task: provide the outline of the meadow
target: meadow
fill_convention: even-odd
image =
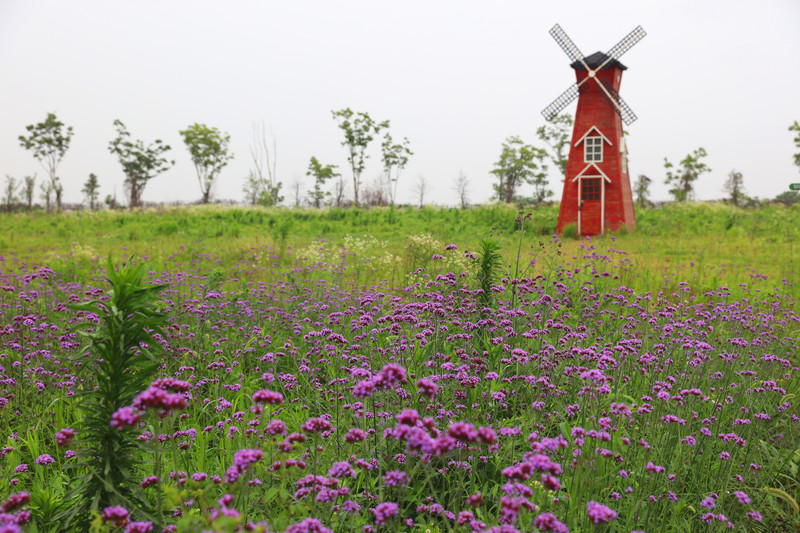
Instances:
[[[746,211],[722,204],[690,204],[638,211],[638,230],[584,240],[553,236],[558,208],[547,206],[525,212],[502,204],[471,209],[282,210],[209,207],[160,208],[148,211],[3,215],[0,255],[0,531],[271,531],[276,532],[377,531],[442,532],[589,531],[796,531],[800,526],[798,471],[800,426],[796,404],[800,319],[795,310],[800,209],[775,206]]]

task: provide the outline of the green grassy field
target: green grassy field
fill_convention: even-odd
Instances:
[[[298,254],[326,251],[329,255],[345,246],[361,261],[370,263],[369,268],[352,270],[370,281],[377,279],[397,280],[430,263],[430,257],[451,242],[463,249],[475,250],[480,240],[491,236],[499,242],[506,262],[525,265],[541,251],[541,243],[551,242],[557,219],[557,206],[545,206],[524,211],[531,214],[519,230],[517,207],[499,204],[466,210],[451,208],[397,208],[303,210],[206,206],[166,208],[137,211],[72,212],[51,216],[40,213],[1,216],[0,252],[13,262],[16,256],[34,264],[61,265],[62,270],[81,275],[80,263],[106,256],[116,259],[135,254],[157,264],[170,261],[228,271],[252,262],[269,260],[279,267],[292,266]],[[800,275],[800,208],[777,205],[748,211],[719,203],[670,204],[658,209],[638,210],[636,231],[592,238],[595,251],[623,251],[630,269],[627,281],[636,290],[655,290],[689,280],[697,290],[756,283],[774,287]],[[560,261],[576,260],[588,241],[562,240]],[[282,269],[258,270],[261,277]],[[788,291],[796,297],[794,286]]]

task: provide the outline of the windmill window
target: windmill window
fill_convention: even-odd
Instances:
[[[603,138],[598,136],[599,137],[587,137],[584,142],[584,158],[585,162],[603,162],[603,144],[602,146]]]
[[[580,181],[582,186],[581,193],[581,198],[583,201],[592,200],[600,200],[601,188],[600,178],[585,178]]]

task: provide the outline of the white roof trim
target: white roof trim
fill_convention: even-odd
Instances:
[[[586,137],[593,131],[594,131],[604,140],[611,146],[613,145],[606,136],[602,134],[596,126],[592,126],[585,134],[574,143],[575,148],[576,147],[583,142]]]
[[[589,163],[581,172],[572,179],[573,182],[584,176],[584,175],[591,167],[599,174],[590,174],[586,177],[600,175],[609,183],[611,183],[610,179],[595,163]]]

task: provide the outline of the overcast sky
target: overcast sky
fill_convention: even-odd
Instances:
[[[277,172],[285,187],[304,176],[311,156],[339,166],[349,181],[345,150],[330,111],[347,107],[390,122],[394,139],[408,137],[414,152],[399,184],[399,201],[411,201],[413,183],[423,174],[429,183],[431,203],[454,204],[453,179],[462,171],[470,180],[472,201],[485,201],[491,196],[491,170],[505,138],[515,134],[536,145],[536,129],[545,123],[539,112],[575,80],[570,61],[547,32],[558,22],[584,54],[607,50],[639,24],[648,35],[620,59],[628,67],[619,92],[639,118],[627,128],[631,176],[645,174],[653,179],[654,199],[668,199],[663,166],[664,156],[676,162],[698,147],[706,148],[711,169],[696,185],[698,199],[722,198],[722,184],[732,168],[742,172],[748,194],[772,198],[800,180],[788,125],[800,118],[800,0],[654,1],[513,1],[421,0],[140,1],[135,2],[0,0],[0,174],[18,177],[45,172],[17,140],[27,125],[41,121],[52,111],[76,133],[59,170],[68,203],[81,201],[80,188],[90,172],[99,175],[101,198],[114,191],[123,198],[121,167],[106,147],[115,134],[113,120],[122,119],[134,138],[150,142],[159,138],[172,145],[176,166],[149,183],[144,193],[145,202],[196,201],[201,195],[195,173],[178,131],[197,121],[230,133],[235,158],[222,172],[215,197],[240,200],[243,181],[252,165],[249,154],[253,124],[262,120],[277,138]],[[381,173],[377,141],[363,177],[368,182]],[[553,176],[550,187],[561,197],[561,181]]]

